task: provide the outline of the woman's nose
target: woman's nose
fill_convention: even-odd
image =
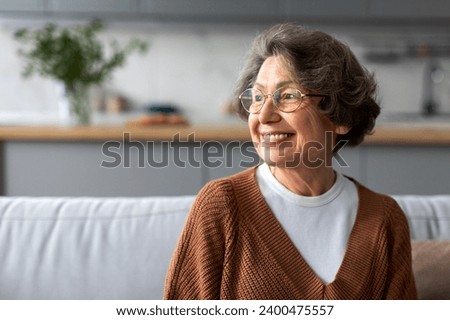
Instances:
[[[275,122],[279,121],[281,118],[278,108],[274,105],[273,101],[272,96],[267,96],[261,109],[258,116],[259,118],[260,123],[264,123]]]

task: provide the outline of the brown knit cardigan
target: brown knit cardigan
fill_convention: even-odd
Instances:
[[[359,206],[354,226],[350,236],[346,253],[333,283],[324,284],[304,260],[283,229],[263,198],[256,181],[256,169],[252,168],[230,177],[211,182],[202,189],[195,201],[176,249],[167,275],[164,299],[296,299],[416,299],[416,290],[411,265],[411,248],[407,221],[398,204],[390,197],[372,192],[358,183]]]

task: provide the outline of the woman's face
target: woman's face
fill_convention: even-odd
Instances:
[[[278,110],[273,103],[271,96],[267,96],[259,113],[249,115],[248,122],[252,140],[260,157],[269,165],[281,167],[296,167],[300,165],[304,167],[315,168],[327,165],[331,166],[332,152],[335,139],[335,133],[341,133],[347,129],[334,125],[319,109],[320,97],[304,97],[299,108],[295,112],[285,113]],[[303,93],[311,93],[300,87],[292,81],[292,77],[281,58],[277,56],[271,56],[265,60],[260,69],[254,86],[264,94],[270,94],[281,87],[289,87],[298,89]]]

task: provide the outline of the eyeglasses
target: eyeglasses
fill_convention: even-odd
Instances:
[[[244,109],[248,112],[252,114],[259,113],[263,106],[266,100],[266,97],[271,96],[273,103],[277,109],[283,112],[288,113],[296,111],[300,106],[304,97],[310,96],[317,97],[324,97],[327,95],[317,94],[303,94],[300,90],[293,88],[282,88],[284,87],[278,89],[272,93],[266,94],[262,93],[259,89],[253,88],[246,89],[243,93],[239,95],[239,99]]]

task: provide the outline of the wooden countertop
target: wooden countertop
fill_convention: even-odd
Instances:
[[[180,141],[194,140],[199,141],[208,141],[212,140],[219,141],[249,141],[250,137],[247,126],[243,125],[175,126],[132,127],[112,126],[74,127],[40,126],[16,126],[0,127],[0,141],[106,141],[111,140],[122,141],[126,134],[130,140],[147,141],[171,141],[178,135]],[[374,134],[366,138],[365,144],[389,144],[450,145],[450,126],[437,127],[429,126],[398,126],[391,124],[377,126]]]
[[[416,125],[409,127],[402,125],[398,126],[391,124],[389,125],[381,125],[376,128],[374,134],[366,137],[365,144],[386,144],[409,145],[450,145],[450,126],[442,126],[442,127],[430,125],[431,126],[423,125]]]
[[[103,141],[112,140],[121,141],[126,134],[132,140],[166,141],[173,140],[177,135],[181,141],[193,140],[204,141],[216,140],[220,141],[243,140],[249,140],[249,134],[247,126],[243,125],[190,126],[153,125],[155,126],[107,126],[69,127],[47,126],[22,126],[0,127],[0,141]]]

